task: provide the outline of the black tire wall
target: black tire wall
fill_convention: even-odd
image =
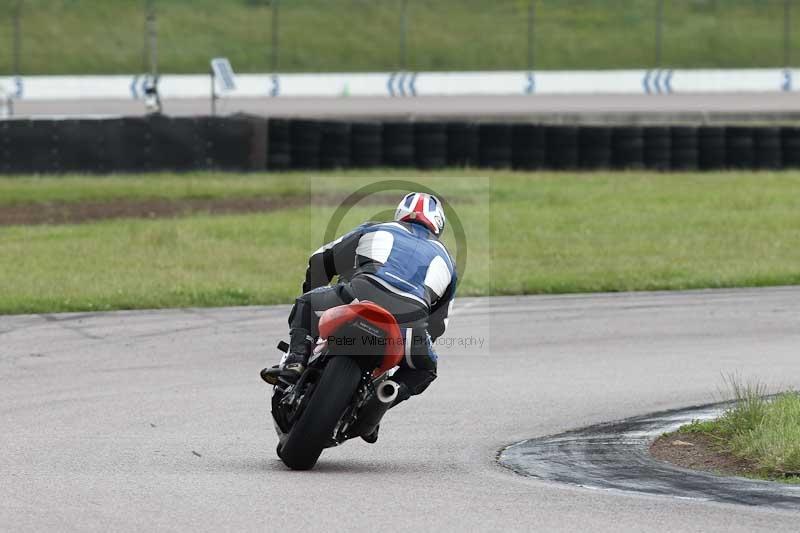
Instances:
[[[483,168],[501,169],[510,168],[512,159],[512,128],[510,124],[505,124],[487,123],[478,125],[478,130],[479,134],[478,141],[479,166]]]
[[[596,126],[421,121],[350,121],[270,118],[242,115],[223,117],[169,117],[161,116],[96,119],[37,120],[23,119],[0,120],[0,173],[95,173],[212,170],[233,171],[276,171],[388,167],[434,169],[449,167],[473,167],[527,170],[577,170],[634,169],[682,171],[739,169],[774,170],[800,167],[800,126]]]
[[[354,168],[372,168],[380,166],[383,160],[383,125],[378,122],[361,122],[352,124],[351,129],[351,163]]]
[[[462,122],[451,122],[446,124],[447,146],[447,165],[451,167],[472,167],[477,166],[479,159],[479,154],[478,150],[479,142],[478,126],[474,123]]]

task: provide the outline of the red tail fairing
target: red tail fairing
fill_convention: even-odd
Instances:
[[[384,337],[377,344],[378,348],[383,348],[383,360],[374,375],[379,375],[398,365],[404,357],[403,339],[398,325],[393,315],[383,308],[371,302],[363,301],[356,303],[335,307],[324,312],[320,319],[319,326],[320,337],[324,339],[336,338],[336,333],[345,326],[359,324],[365,335],[375,334],[376,337]],[[378,328],[373,332],[370,328]]]

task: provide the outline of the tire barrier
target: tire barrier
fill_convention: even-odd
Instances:
[[[338,122],[330,121],[321,123],[320,132],[320,153],[319,157],[321,169],[339,169],[351,167],[351,125],[347,122]]]
[[[644,167],[644,151],[643,128],[639,126],[624,126],[612,128],[611,143],[612,159],[611,164],[612,168],[623,169],[638,169]]]
[[[451,167],[513,168],[523,170],[551,169],[555,170],[638,169],[687,171],[698,170],[800,168],[800,126],[593,126],[455,122],[371,121],[352,122],[331,120],[283,119],[238,115],[227,117],[169,117],[161,116],[96,119],[35,120],[27,119],[0,120],[0,174],[81,172],[94,173],[205,170],[270,171],[392,167],[433,169]]]
[[[675,170],[691,171],[698,169],[698,132],[697,127],[691,126],[676,126],[671,128],[671,148],[670,169]]]
[[[578,136],[579,126],[552,126],[547,128],[546,139],[547,159],[548,167],[557,170],[568,170],[577,168],[579,161],[578,146]]]
[[[255,157],[253,152],[256,148],[262,150],[262,154],[257,158],[265,162],[264,146],[258,147],[253,146],[253,142],[256,131],[252,118],[244,116],[223,118],[219,117],[206,117],[203,122],[205,127],[201,129],[201,134],[205,142],[205,168],[240,171],[255,170],[264,167],[263,163],[259,167],[254,161]]]
[[[745,169],[753,167],[754,155],[753,128],[741,126],[731,126],[726,129],[726,167],[733,169]]]
[[[589,126],[578,129],[578,142],[579,168],[586,169],[609,168],[612,158],[611,138],[612,130],[610,127],[597,126]]]
[[[479,137],[477,124],[464,122],[450,122],[446,124],[447,146],[447,165],[453,167],[473,167],[478,165],[478,155]]]
[[[513,169],[530,170],[541,169],[546,167],[546,132],[545,127],[540,125],[519,123],[520,124],[513,124],[511,134],[512,138],[511,165]]]
[[[384,166],[405,168],[415,166],[414,122],[387,122],[383,124],[382,137],[382,149]]]
[[[351,165],[355,168],[372,168],[381,166],[383,159],[383,125],[379,122],[358,122],[351,125]]]
[[[669,127],[663,126],[648,126],[643,128],[643,159],[645,168],[664,171],[670,169],[671,165],[671,132]]]
[[[512,148],[512,128],[510,124],[505,124],[487,123],[478,125],[479,141],[478,154],[479,152],[479,159],[478,163],[480,167],[497,169],[510,168],[511,164]]]
[[[755,168],[768,170],[779,169],[783,166],[783,153],[781,139],[781,130],[777,127],[763,127],[753,129],[754,153],[755,158],[754,163]]]
[[[447,166],[447,151],[448,147],[447,136],[447,127],[445,123],[433,122],[420,122],[415,124],[414,131],[414,150],[417,168],[426,169],[432,169],[443,168]]]
[[[158,117],[149,121],[151,149],[149,168],[153,170],[168,170],[176,168],[197,168],[204,164],[207,157],[207,144],[201,141],[201,137],[198,127],[199,121],[192,118],[176,118]]]
[[[103,126],[105,137],[105,144],[106,154],[100,154],[101,165],[104,169],[112,165],[122,172],[142,172],[152,170],[150,159],[152,151],[152,139],[148,119],[128,117],[120,119],[113,119],[105,122]]]
[[[726,136],[725,127],[717,126],[702,126],[698,128],[698,167],[702,170],[712,170],[726,168]]]
[[[291,157],[289,125],[289,121],[282,119],[268,119],[266,146],[266,165],[267,169],[280,171],[289,169],[291,166]]]
[[[291,169],[312,170],[320,168],[321,122],[310,120],[293,120],[289,122]]]
[[[781,132],[782,163],[784,168],[800,168],[800,127],[784,127]]]
[[[60,172],[88,172],[97,173],[114,171],[113,161],[107,150],[105,130],[109,127],[107,121],[95,121],[87,126],[86,121],[72,119],[53,121],[52,126],[59,142]]]
[[[36,168],[43,172],[55,172],[58,167],[58,149],[53,130],[48,124],[31,120],[14,120],[5,122],[2,127],[3,141],[2,171],[8,173],[16,173],[25,172],[31,168]]]

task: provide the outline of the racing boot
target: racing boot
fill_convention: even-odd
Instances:
[[[370,433],[365,435],[361,435],[361,437],[364,441],[368,443],[373,444],[378,441],[378,434],[380,425],[377,425],[374,430]]]
[[[304,371],[309,357],[313,341],[307,330],[299,328],[293,328],[290,332],[290,339],[289,352],[284,361],[280,364],[270,368],[266,368],[261,371],[261,376],[264,381],[272,385],[276,385],[281,377],[288,382],[293,383],[297,381]]]

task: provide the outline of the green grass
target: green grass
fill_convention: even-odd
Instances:
[[[145,71],[144,36],[144,1],[116,0],[40,0],[23,3],[21,72],[28,74],[132,73]],[[401,68],[401,0],[282,0],[279,9],[278,71],[387,71]],[[528,68],[528,0],[408,0],[407,70],[499,70]],[[643,68],[655,66],[656,0],[536,0],[533,49],[537,69]],[[783,0],[674,0],[665,2],[662,65],[674,67],[756,67],[783,66]],[[161,73],[204,73],[212,56],[228,56],[238,72],[267,72],[271,71],[273,0],[155,0],[158,11],[158,54]],[[12,71],[11,45],[0,48],[0,72]],[[789,40],[792,57],[800,57],[800,36]],[[0,34],[11,36],[11,16],[0,21]],[[791,28],[800,27],[800,9],[792,9]]]
[[[120,220],[96,224],[0,229],[1,271],[5,274],[0,282],[0,311],[7,313],[75,311],[198,306],[241,305],[260,303],[286,303],[296,296],[302,273],[300,267],[305,259],[305,247],[296,244],[306,241],[307,208],[295,211],[256,216],[196,217],[172,220]]]
[[[106,309],[287,303],[296,295],[304,275],[306,255],[319,246],[334,208],[329,199],[382,179],[409,179],[434,188],[450,200],[464,227],[468,252],[459,295],[555,293],[781,285],[800,284],[800,172],[663,174],[653,173],[515,173],[472,170],[411,174],[401,171],[314,175],[163,175],[155,177],[61,178],[0,178],[0,204],[39,199],[77,201],[84,195],[94,201],[133,194],[137,197],[225,197],[231,194],[305,196],[314,190],[313,203],[293,202],[300,207],[258,214],[223,216],[198,215],[170,220],[118,220],[78,225],[0,227],[0,313],[17,313]],[[386,218],[395,205],[391,200],[356,207],[341,223],[339,233],[367,219]],[[453,253],[460,251],[451,224],[444,238]]]
[[[736,378],[729,378],[730,397],[735,401],[718,419],[700,422],[696,421],[678,430],[683,433],[700,433],[710,436],[717,442],[720,449],[754,462],[756,466],[755,476],[768,479],[780,479],[795,483],[800,482],[800,392],[786,392],[771,398],[766,397],[766,388],[757,382],[743,383]]]

